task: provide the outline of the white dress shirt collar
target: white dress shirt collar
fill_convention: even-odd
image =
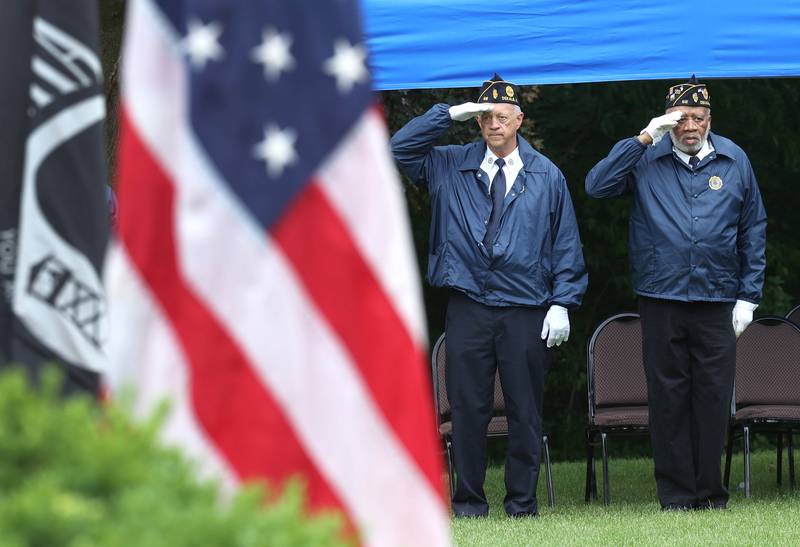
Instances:
[[[519,172],[523,168],[523,163],[519,154],[518,147],[502,159],[506,160],[503,168],[506,180],[506,185],[505,194],[509,192]],[[495,163],[498,158],[487,146],[484,159],[481,164],[481,168],[488,176],[490,181],[493,180],[498,169]]]

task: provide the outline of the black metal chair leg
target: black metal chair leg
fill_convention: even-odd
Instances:
[[[789,473],[790,489],[794,489],[795,485],[795,468],[794,464],[793,443],[793,432],[791,429],[788,433],[788,447]]]
[[[610,505],[610,492],[608,470],[608,462],[607,439],[607,434],[601,431],[601,440],[603,463],[603,489],[604,505]]]
[[[732,452],[734,436],[734,430],[733,426],[730,426],[728,432],[727,444],[726,449],[726,460],[724,474],[724,485],[726,489],[729,489]]]
[[[593,460],[594,458],[594,448],[592,444],[592,434],[587,430],[586,437],[586,469],[585,492],[585,502],[588,503],[595,498],[592,495],[592,479],[594,464]]]
[[[777,485],[779,488],[782,484],[782,465],[783,443],[783,436],[782,432],[778,432],[776,441],[777,449],[776,447],[777,458],[776,465]]]
[[[550,508],[555,507],[555,500],[551,466],[548,435],[543,435],[543,448],[545,464],[547,486],[548,502]]]
[[[745,493],[745,497],[749,499],[751,496],[751,486],[750,463],[750,430],[748,426],[743,426],[744,452],[744,473]]]
[[[445,442],[446,454],[448,468],[449,478],[449,487],[451,499],[453,498],[455,491],[455,474],[453,458],[452,451],[452,444],[450,440],[446,438]]]

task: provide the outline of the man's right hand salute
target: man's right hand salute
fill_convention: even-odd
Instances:
[[[493,107],[492,103],[483,103],[481,104],[473,102],[467,102],[462,104],[449,107],[449,113],[452,120],[462,122],[474,118],[484,112],[491,111]]]
[[[663,137],[667,133],[678,124],[684,113],[679,110],[678,110],[653,118],[649,123],[646,128],[641,131],[639,137],[640,142],[646,145],[653,144],[657,144]]]

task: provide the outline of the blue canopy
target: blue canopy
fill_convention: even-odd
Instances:
[[[662,2],[638,0],[456,0],[363,0],[364,24],[376,90],[478,86],[495,72],[517,84],[539,84],[652,79],[686,79],[694,72],[699,78],[734,77],[800,76],[800,0],[703,0]]]

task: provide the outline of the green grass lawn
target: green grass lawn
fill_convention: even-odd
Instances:
[[[753,497],[748,501],[736,487],[743,479],[742,456],[734,457],[731,474],[732,494],[727,511],[661,512],[656,498],[652,461],[647,459],[611,459],[609,464],[612,502],[608,508],[602,505],[602,466],[598,464],[598,501],[587,505],[584,501],[585,462],[554,463],[553,477],[556,500],[556,508],[548,508],[543,469],[540,476],[538,496],[540,516],[533,519],[510,519],[505,516],[502,504],[504,491],[502,467],[492,467],[487,472],[486,491],[491,507],[489,518],[479,519],[452,519],[453,540],[458,546],[596,545],[800,545],[800,493],[788,488],[788,464],[785,450],[783,487],[777,488],[774,451],[763,451],[754,454],[751,460]],[[796,472],[800,475],[800,461]]]

